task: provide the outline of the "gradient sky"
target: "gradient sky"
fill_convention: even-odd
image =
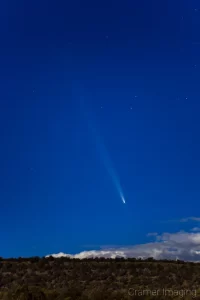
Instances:
[[[0,3],[0,28],[1,36],[0,59],[0,231],[1,240],[0,257],[42,255],[58,252],[74,253],[107,245],[130,245],[144,243],[148,232],[175,232],[180,230],[179,222],[167,222],[197,215],[200,208],[200,138],[200,11],[197,1],[152,0],[124,1],[43,1],[8,0]],[[120,181],[126,201],[124,205],[112,180],[105,158],[104,147]],[[187,230],[188,222],[183,222],[181,228]]]

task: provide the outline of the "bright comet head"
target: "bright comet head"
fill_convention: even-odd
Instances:
[[[124,198],[125,197],[122,197],[122,201],[125,205],[126,202]]]

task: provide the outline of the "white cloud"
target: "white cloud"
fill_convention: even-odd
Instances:
[[[147,236],[149,237],[153,236],[157,236],[159,234],[156,232],[150,232],[152,233],[148,233]]]
[[[98,250],[84,251],[74,255],[61,253],[56,254],[52,254],[52,256],[57,257],[68,256],[72,258],[80,258],[78,259],[97,257],[113,258],[118,257],[134,257],[138,258],[140,257],[144,258],[153,257],[156,259],[177,259],[189,261],[200,261],[200,233],[192,232],[185,232],[181,231],[176,233],[164,233],[160,235],[155,236],[155,242],[148,243],[122,247],[115,247],[104,249]]]
[[[73,258],[73,255],[62,253],[64,252],[61,252],[57,254],[48,255],[45,257],[52,256],[56,258],[64,257],[68,257]]]
[[[200,227],[195,227],[191,229],[191,231],[198,232],[200,232]]]
[[[188,221],[200,222],[200,218],[198,217],[186,217],[188,218],[184,218],[179,221],[182,222],[190,222]]]

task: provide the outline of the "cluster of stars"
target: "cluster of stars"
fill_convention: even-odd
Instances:
[[[133,108],[134,107],[130,106],[130,110],[133,110]],[[180,97],[177,97],[177,100],[180,100]],[[185,100],[188,100],[188,97],[185,97]],[[138,96],[134,96],[134,98],[138,98]],[[103,109],[103,106],[99,107],[102,109]]]
[[[133,110],[133,108],[134,107],[130,106],[130,110]],[[134,97],[135,99],[139,97],[135,95]],[[103,106],[100,106],[101,109],[103,109]]]

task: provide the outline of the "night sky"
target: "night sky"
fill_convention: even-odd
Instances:
[[[114,247],[129,247],[135,245],[148,244],[151,239],[147,234],[153,232],[174,234],[178,236],[181,229],[188,236],[198,235],[200,244],[200,233],[190,233],[191,228],[199,225],[200,195],[200,12],[199,1],[150,0],[100,1],[43,1],[7,0],[0,4],[0,188],[0,256],[11,257],[39,255],[62,252],[74,254],[83,251]],[[122,202],[121,189],[126,203]]]

